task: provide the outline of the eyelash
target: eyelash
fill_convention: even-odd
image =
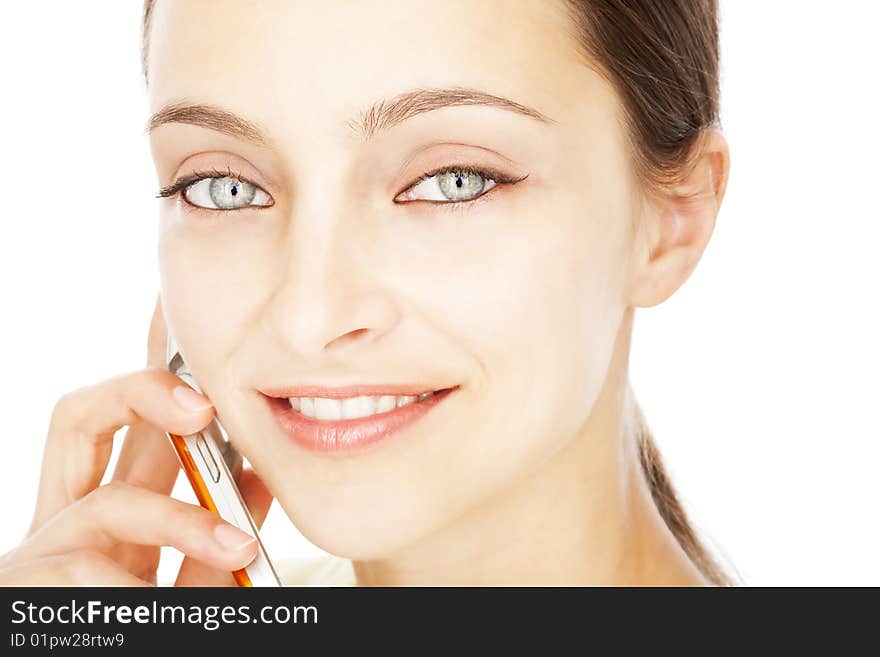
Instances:
[[[394,200],[395,204],[426,203],[437,206],[448,206],[443,209],[459,211],[467,209],[477,202],[483,201],[494,188],[516,184],[527,178],[528,174],[518,178],[513,178],[498,170],[487,167],[454,164],[443,166],[421,175],[402,190],[395,197],[435,175],[457,171],[476,174],[487,180],[492,180],[495,184],[492,188],[470,199],[459,201],[429,201],[421,199],[402,202]],[[176,196],[190,186],[204,179],[229,177],[259,187],[243,176],[229,168],[224,172],[215,168],[208,170],[196,170],[185,176],[180,177],[170,185],[160,188],[155,198],[168,198]],[[204,208],[186,201],[185,196],[181,195],[183,200],[194,210],[225,213],[270,206],[247,206],[231,210]]]
[[[443,206],[443,211],[463,211],[468,209],[478,202],[484,202],[494,189],[504,186],[512,186],[526,179],[528,175],[517,178],[513,178],[501,171],[490,167],[473,166],[466,164],[453,164],[440,167],[421,175],[401,190],[395,197],[404,191],[408,190],[424,181],[442,173],[457,172],[474,173],[487,180],[491,180],[496,184],[491,188],[470,199],[459,201],[431,201],[421,199],[395,203],[401,205],[412,203],[424,203],[434,206]]]
[[[156,195],[156,198],[164,198],[173,197],[188,187],[206,178],[218,178],[229,177],[253,185],[255,184],[249,180],[230,168],[224,172],[217,169],[203,170],[195,170],[190,174],[181,177],[171,184],[160,189]],[[203,208],[190,204],[196,209],[212,211],[212,209],[208,208]],[[228,212],[236,210],[218,210],[221,212]]]

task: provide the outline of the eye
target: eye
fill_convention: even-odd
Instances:
[[[231,171],[223,172],[215,170],[209,171],[195,171],[191,174],[178,179],[172,184],[160,190],[156,197],[171,197],[182,192],[182,196],[187,203],[198,208],[209,210],[232,211],[248,207],[264,207],[273,205],[273,200],[264,190]]]
[[[229,176],[219,177],[203,178],[185,188],[183,194],[186,200],[196,206],[208,209],[231,210],[252,205],[263,206],[270,205],[271,201],[267,193],[258,187],[244,180]]]
[[[425,174],[415,183],[395,197],[395,202],[428,201],[443,203],[459,203],[474,200],[499,184],[515,184],[526,177],[516,179],[499,172],[466,167],[448,167]]]

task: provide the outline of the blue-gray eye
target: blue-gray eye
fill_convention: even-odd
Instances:
[[[184,193],[187,201],[199,207],[218,210],[232,210],[252,205],[261,206],[271,205],[271,200],[267,193],[258,187],[246,181],[228,176],[205,178],[198,181],[187,187]]]
[[[438,172],[422,180],[405,192],[402,197],[406,200],[455,201],[466,201],[474,198],[496,185],[496,181],[489,178],[477,171],[462,169],[451,169]]]

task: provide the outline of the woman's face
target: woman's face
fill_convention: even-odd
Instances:
[[[327,551],[353,559],[379,559],[429,536],[524,478],[577,437],[601,390],[626,304],[627,263],[638,200],[616,98],[606,83],[579,60],[562,7],[547,2],[369,1],[321,3],[157,1],[149,51],[150,112],[181,102],[216,106],[244,118],[263,131],[262,143],[205,125],[182,113],[151,130],[151,147],[162,187],[196,171],[230,171],[257,187],[238,186],[239,210],[209,208],[232,207],[229,188],[211,196],[208,181],[191,189],[189,203],[179,195],[161,200],[159,251],[162,299],[168,326],[231,436],[305,536]],[[352,452],[322,452],[306,449],[281,432],[262,392],[305,383],[336,387],[357,384],[414,384],[425,391],[458,387],[423,417],[386,439]],[[475,102],[448,106],[442,94],[395,107],[395,99],[416,90],[455,87],[497,96],[541,112],[546,121],[508,107]],[[419,177],[447,166],[494,172],[495,177],[438,175],[415,187]],[[491,183],[502,175],[516,184]]]

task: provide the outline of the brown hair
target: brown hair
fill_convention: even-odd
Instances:
[[[719,32],[716,0],[563,0],[577,32],[577,41],[587,62],[612,85],[621,99],[624,129],[630,140],[636,172],[647,188],[659,189],[679,179],[699,151],[705,130],[719,125]],[[635,423],[640,462],[658,511],[684,551],[708,581],[727,587],[736,583],[699,540],[670,481],[641,409],[635,404]]]
[[[561,0],[571,18],[585,62],[608,80],[621,98],[623,110],[622,123],[631,144],[635,171],[648,189],[658,189],[677,180],[687,169],[692,158],[699,153],[704,130],[719,124],[719,57],[717,0]],[[659,513],[683,550],[708,581],[726,587],[735,583],[697,537],[669,479],[641,409],[634,403],[636,435],[641,466]],[[150,20],[155,0],[145,0],[143,14],[142,64],[143,74],[147,79]]]

